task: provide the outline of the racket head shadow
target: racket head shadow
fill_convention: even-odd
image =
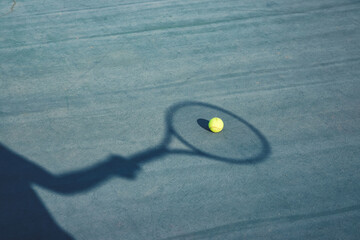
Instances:
[[[189,101],[179,103],[171,107],[167,112],[166,121],[168,125],[168,136],[174,136],[190,149],[196,155],[207,157],[219,161],[236,164],[250,164],[259,162],[265,159],[271,152],[270,144],[261,132],[248,122],[231,112],[214,105],[200,102]],[[224,122],[224,130],[218,133],[212,133],[207,126],[208,121],[214,117],[220,117]]]

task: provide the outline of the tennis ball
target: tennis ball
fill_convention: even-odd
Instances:
[[[215,133],[222,131],[223,127],[224,127],[224,123],[223,122],[220,118],[216,117],[213,117],[215,118],[212,118],[209,122],[208,126],[211,131]]]

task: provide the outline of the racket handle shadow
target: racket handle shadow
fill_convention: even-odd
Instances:
[[[139,165],[142,165],[151,161],[153,161],[161,157],[169,152],[167,148],[163,146],[161,146],[157,147],[151,148],[142,152],[132,155],[129,159],[132,163]]]

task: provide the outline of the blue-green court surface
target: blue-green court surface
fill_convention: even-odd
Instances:
[[[150,1],[68,0],[1,0],[0,5],[0,240],[50,239],[89,240],[214,239],[344,239],[360,240],[360,2],[356,0],[224,0],[154,0]],[[223,119],[225,127],[220,133],[211,133],[206,125],[213,116]]]

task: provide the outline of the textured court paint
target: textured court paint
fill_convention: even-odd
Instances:
[[[14,171],[0,171],[1,202],[24,207],[26,202],[37,201],[37,208],[29,209],[32,223],[40,223],[49,217],[47,236],[62,231],[61,240],[67,235],[74,239],[300,239],[360,239],[360,107],[360,3],[354,0],[337,0],[211,1],[207,0],[185,1],[162,0],[156,1],[57,1],[51,0],[17,1],[11,12],[13,1],[0,1],[0,134],[2,166]],[[76,192],[71,185],[49,186],[38,177],[38,183],[28,182],[20,188],[14,177],[24,178],[37,169],[54,181],[57,176],[103,163],[112,155],[126,159],[159,145],[166,132],[166,111],[173,105],[186,100],[215,104],[245,119],[262,133],[271,145],[271,155],[257,164],[236,166],[199,157],[178,154],[164,155],[136,171],[136,177],[110,177],[86,190]],[[3,216],[20,217],[17,211],[11,212],[0,205],[0,225],[25,233],[37,233],[36,224],[32,230],[16,225],[8,226],[10,221]],[[185,146],[175,141],[170,145],[180,148]],[[9,238],[0,228],[0,239]],[[29,192],[28,198],[18,189]]]

